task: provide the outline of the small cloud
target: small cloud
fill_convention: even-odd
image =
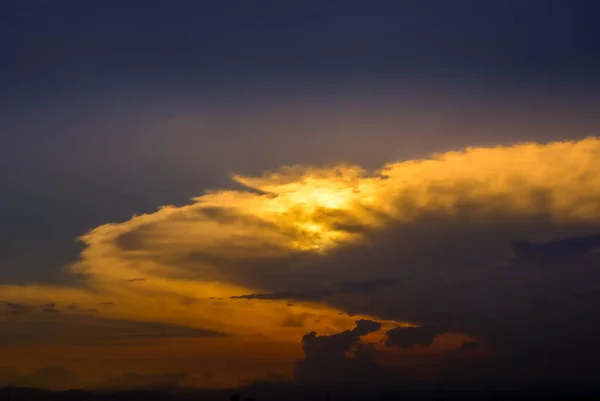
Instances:
[[[408,349],[416,345],[431,345],[437,335],[442,333],[432,326],[422,326],[420,327],[397,327],[386,332],[387,338],[385,345],[388,346],[396,346],[400,348]]]
[[[126,280],[129,282],[142,282],[146,281],[146,279],[141,277],[138,277],[130,279]]]

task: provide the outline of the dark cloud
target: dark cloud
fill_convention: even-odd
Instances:
[[[572,237],[551,240],[550,242],[534,243],[524,240],[512,241],[511,246],[517,257],[517,260],[527,263],[532,263],[537,265],[550,267],[555,266],[566,266],[577,262],[594,251],[600,251],[600,234],[595,234],[591,235]]]
[[[485,373],[488,377],[535,378],[583,381],[590,380],[595,358],[600,358],[600,349],[594,345],[593,333],[600,333],[596,315],[595,289],[600,281],[600,270],[593,268],[593,263],[572,263],[579,260],[593,261],[599,224],[595,222],[571,224],[557,224],[546,211],[548,206],[543,198],[538,198],[537,213],[525,216],[493,210],[495,206],[507,201],[491,197],[487,205],[459,204],[453,216],[430,210],[414,210],[418,214],[411,223],[391,222],[386,229],[366,233],[365,245],[353,245],[336,250],[325,258],[316,258],[297,274],[284,266],[294,265],[294,257],[270,263],[279,272],[261,277],[256,275],[247,281],[266,288],[289,287],[291,282],[304,286],[347,276],[346,282],[369,281],[368,276],[395,277],[402,282],[402,289],[383,285],[375,292],[354,294],[350,297],[331,296],[318,298],[324,302],[347,312],[403,321],[428,322],[425,328],[408,330],[398,329],[391,332],[388,341],[401,347],[431,343],[439,331],[430,327],[441,327],[446,332],[465,333],[486,343],[490,362],[502,357],[502,362],[491,363],[480,369],[467,369],[468,374],[479,377]],[[559,254],[556,258],[545,257],[543,251],[533,260],[526,251],[521,253],[518,263],[514,263],[514,238],[535,238],[535,243],[550,244],[550,254]],[[578,303],[538,303],[539,299],[569,299],[574,293]],[[268,299],[275,293],[279,298],[293,299],[293,292],[281,293],[274,292],[261,294],[261,298]],[[572,366],[580,366],[574,373],[566,368],[567,359]],[[535,266],[564,267],[556,269],[531,269]],[[509,368],[511,363],[519,363],[520,371]],[[407,200],[398,207],[411,208]]]
[[[248,294],[239,296],[232,296],[231,299],[266,300],[285,300],[308,301],[316,301],[333,296],[337,294],[349,294],[372,293],[384,287],[393,286],[397,284],[397,279],[391,278],[382,278],[378,279],[357,281],[346,281],[332,285],[330,289],[311,290],[307,291],[295,292],[288,291],[284,292]]]
[[[366,374],[370,368],[375,368],[370,359],[370,353],[364,347],[368,349],[370,345],[359,345],[359,341],[362,336],[377,331],[382,327],[380,323],[368,320],[358,320],[354,329],[331,335],[318,336],[314,331],[303,336],[302,342],[305,359],[297,362],[295,376],[296,381],[303,384],[334,383],[339,382],[352,382],[352,380],[369,381],[374,371],[373,369],[370,374]],[[348,353],[354,347],[358,347],[356,359],[349,358]]]
[[[420,327],[398,327],[390,330],[386,333],[387,337],[385,344],[388,346],[395,346],[407,349],[417,345],[431,345],[438,334],[441,334],[437,328],[430,326],[422,326]]]
[[[38,306],[16,303],[6,303],[4,314],[11,316],[30,314],[35,315],[39,312],[47,314],[55,314],[60,313],[60,309],[55,302],[49,302]],[[84,313],[90,312],[95,313],[99,311],[95,308],[83,307],[75,303],[67,305],[63,310],[66,311]]]
[[[357,344],[361,336],[380,330],[381,324],[377,322],[366,320],[357,320],[355,329],[343,331],[344,332],[328,336],[318,336],[316,332],[311,332],[305,335],[302,340],[303,348],[307,360],[323,360],[344,358],[346,353],[352,346]]]
[[[118,320],[110,319],[97,316],[67,313],[47,313],[43,310],[39,312],[32,311],[26,314],[20,314],[0,322],[0,342],[6,345],[27,344],[46,342],[69,344],[95,344],[113,341],[143,339],[186,338],[198,338],[223,336],[225,334],[215,331],[166,323]]]
[[[263,300],[286,300],[311,301],[320,300],[324,298],[333,296],[335,292],[332,290],[310,290],[312,291],[296,292],[263,293],[249,294],[238,296],[232,296],[231,299]]]
[[[126,280],[129,282],[142,282],[146,281],[146,279],[141,277],[138,277],[130,279]]]

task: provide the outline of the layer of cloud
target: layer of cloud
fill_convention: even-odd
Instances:
[[[245,190],[211,191],[182,207],[166,206],[151,214],[136,216],[125,222],[99,226],[82,237],[86,247],[69,270],[84,278],[84,287],[0,286],[0,298],[13,305],[77,305],[80,314],[95,314],[110,319],[155,322],[221,332],[238,336],[263,336],[274,341],[295,342],[311,328],[325,335],[351,330],[356,319],[382,321],[391,345],[418,350],[420,345],[436,348],[435,334],[422,328],[441,327],[448,333],[464,333],[486,344],[492,358],[503,358],[522,365],[522,370],[497,368],[496,374],[544,378],[568,375],[565,365],[589,367],[600,353],[594,345],[600,327],[594,323],[593,302],[567,302],[558,307],[538,300],[568,299],[575,294],[589,294],[600,289],[598,237],[600,230],[600,139],[590,138],[579,141],[468,149],[436,155],[429,159],[390,164],[373,173],[348,164],[331,168],[289,167],[258,177],[233,177]],[[24,313],[19,306],[11,306],[5,317]],[[393,282],[379,281],[373,277],[394,277]],[[353,343],[368,355],[370,346],[357,344]],[[420,329],[393,329],[410,326]]]
[[[287,300],[310,301],[317,301],[340,294],[372,293],[378,290],[378,289],[396,285],[397,280],[392,278],[383,278],[379,279],[356,281],[345,281],[331,286],[331,288],[297,292],[289,291],[273,293],[263,293],[247,294],[236,296],[232,296],[231,299],[264,300]]]
[[[19,305],[17,309],[15,304],[7,304],[8,314],[0,322],[0,341],[3,346],[10,346],[27,344],[32,345],[43,343],[64,344],[102,344],[112,341],[151,339],[194,338],[219,337],[225,334],[215,331],[160,322],[149,322],[126,320],[119,320],[98,316],[98,309],[77,309],[77,305],[69,305],[61,308],[52,302],[38,307],[31,305]]]

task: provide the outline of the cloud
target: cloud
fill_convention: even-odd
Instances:
[[[357,281],[346,281],[332,285],[331,288],[325,289],[311,290],[296,292],[289,291],[274,293],[266,293],[248,294],[229,297],[232,299],[262,300],[287,300],[310,301],[317,301],[340,294],[371,293],[376,291],[381,288],[396,285],[397,280],[392,278],[382,278],[378,279]]]
[[[358,320],[354,329],[335,334],[318,336],[314,331],[307,334],[302,338],[302,342],[305,358],[297,363],[296,367],[295,378],[299,383],[308,384],[346,382],[350,382],[358,376],[371,364],[370,353],[364,351],[370,345],[359,345],[360,338],[368,334],[377,331],[382,327],[380,323],[368,320]],[[350,359],[347,354],[352,348],[358,346],[356,353],[358,359]]]
[[[303,348],[305,355],[307,359],[335,359],[344,358],[347,351],[354,345],[358,343],[360,337],[372,332],[378,331],[381,327],[381,323],[367,320],[358,320],[354,329],[345,331],[337,334],[326,336],[317,336],[316,332],[311,332],[305,335],[302,340]]]
[[[512,241],[511,247],[515,253],[518,261],[549,267],[554,266],[569,266],[581,261],[581,259],[587,256],[595,257],[596,263],[600,258],[600,234],[593,234],[591,235],[556,239],[543,243],[532,243],[526,240]],[[595,255],[591,254],[595,251]]]
[[[47,307],[38,312],[32,308],[30,313],[18,315],[0,322],[0,340],[5,346],[30,345],[50,342],[56,344],[97,344],[128,340],[184,338],[205,338],[220,337],[224,335],[220,332],[159,322],[139,322],[128,320],[117,320],[98,316],[98,311],[92,311],[88,309],[76,309],[77,314],[68,311],[73,309],[66,308],[65,313],[57,313],[57,309],[52,309],[52,313],[47,313]]]
[[[390,330],[386,333],[387,339],[385,344],[388,346],[396,346],[402,348],[410,348],[416,345],[431,345],[435,339],[436,335],[441,334],[439,330],[430,326],[422,326],[420,327],[398,327]]]
[[[393,328],[403,326],[443,327],[446,333],[461,333],[485,344],[491,361],[502,357],[522,367],[520,373],[496,362],[496,374],[573,378],[565,366],[591,366],[600,353],[593,345],[600,328],[594,316],[594,302],[566,302],[561,306],[539,303],[539,299],[565,299],[594,291],[600,286],[600,269],[594,269],[600,228],[600,138],[542,144],[528,143],[505,147],[471,148],[388,165],[371,173],[357,166],[343,165],[327,168],[292,166],[257,177],[232,176],[245,189],[209,191],[186,206],[165,206],[153,213],[136,216],[125,222],[101,225],[82,236],[85,248],[68,270],[82,277],[85,284],[79,287],[29,285],[0,287],[0,298],[14,305],[42,305],[50,300],[58,305],[78,304],[78,313],[97,308],[100,316],[109,319],[153,323],[224,333],[243,338],[265,337],[271,341],[294,344],[308,328],[326,334],[349,333],[331,340],[335,351],[356,343],[353,320],[381,321],[391,334],[387,339],[398,346],[431,343],[432,332]],[[308,337],[308,348],[330,341]],[[128,280],[145,279],[144,285],[132,285]],[[440,346],[435,338],[430,349]],[[7,311],[20,308],[4,306]],[[583,373],[578,380],[592,375]]]
[[[248,294],[237,296],[233,296],[229,298],[233,299],[262,300],[293,300],[316,301],[320,300],[326,297],[330,297],[335,294],[333,290],[311,290],[313,291],[295,292],[264,293],[252,294]]]

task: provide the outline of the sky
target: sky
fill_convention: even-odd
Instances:
[[[549,389],[591,388],[597,375],[600,293],[600,136],[600,55],[596,17],[600,7],[595,1],[268,1],[172,2],[158,1],[30,1],[3,1],[0,16],[0,308],[0,383],[47,388],[131,388],[152,385],[219,388],[278,382],[329,386],[353,382],[381,388],[420,386],[443,388],[499,383]]]

